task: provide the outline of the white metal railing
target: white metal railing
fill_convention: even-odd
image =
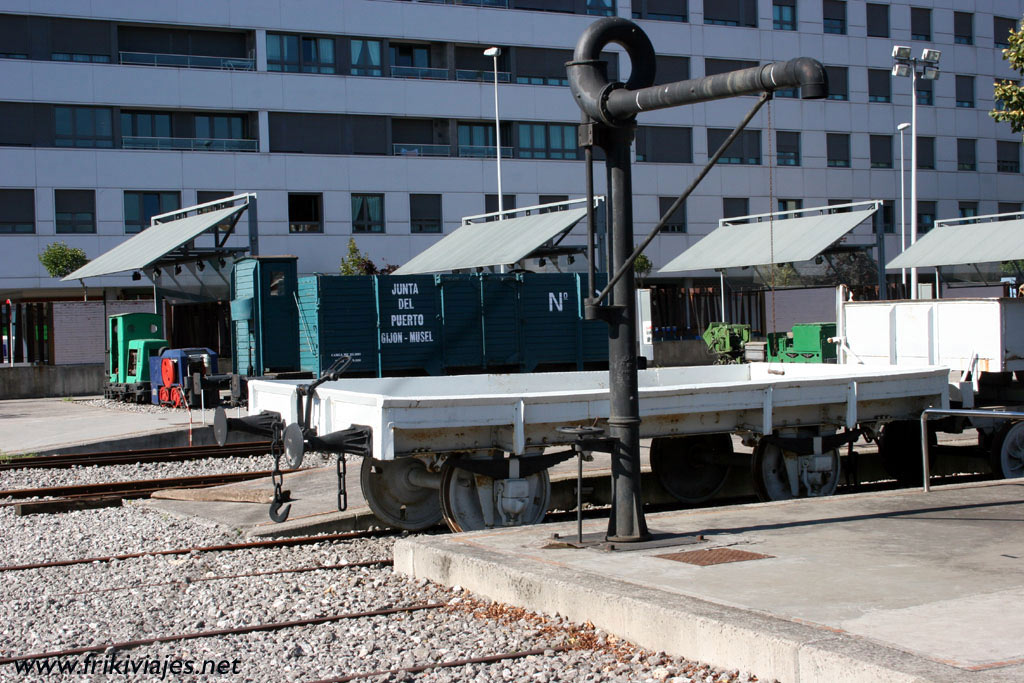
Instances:
[[[1024,218],[1024,212],[1017,211],[1014,212],[991,214],[976,216],[952,218],[935,220],[932,228],[936,228],[947,225],[967,224],[1021,219]]]
[[[456,69],[456,80],[463,81],[494,81],[494,71],[485,69],[480,70]],[[497,74],[497,79],[499,83],[510,83],[511,76],[509,72],[499,71]]]
[[[458,145],[458,156],[466,158],[495,158],[497,147],[493,146]],[[504,144],[501,148],[501,154],[502,158],[512,158],[512,149]]]
[[[447,157],[451,156],[451,145],[437,144],[403,143],[393,143],[393,154],[397,156],[418,156]]]
[[[408,66],[390,66],[391,77],[396,78],[403,78],[433,80],[448,80],[449,76],[449,70],[445,68],[422,67]]]
[[[834,213],[840,210],[848,210],[853,211],[855,207],[869,207],[877,209],[883,204],[879,199],[859,202],[854,202],[843,204],[814,207],[733,217],[719,219],[719,227],[741,222],[760,222],[770,217],[776,219],[795,218],[797,214],[823,214]]]
[[[121,51],[119,55],[120,64],[139,65],[232,70],[255,71],[256,67],[255,58],[201,56],[176,54],[133,52]]]
[[[258,141],[245,139],[188,138],[160,137],[132,136],[122,136],[122,148],[127,149],[192,151],[229,151],[254,152],[258,151]]]
[[[243,199],[247,204],[258,197],[256,193],[244,193],[228,197],[222,198],[156,215],[151,218],[151,226],[164,222],[186,216],[189,213],[193,212],[202,213],[204,209],[211,210],[219,208],[226,208],[226,205]]]
[[[467,225],[482,220],[507,218],[519,214],[529,215],[534,211],[540,211],[541,209],[556,210],[568,209],[570,205],[577,204],[586,204],[587,198],[579,198],[519,208],[512,208],[501,211],[462,217],[462,225]],[[594,204],[595,208],[605,201],[605,195],[596,195],[594,198]]]

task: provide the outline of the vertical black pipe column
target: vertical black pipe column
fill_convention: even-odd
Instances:
[[[627,542],[647,540],[649,535],[642,507],[640,459],[638,382],[636,350],[637,333],[634,270],[630,267],[613,288],[614,305],[608,309],[610,394],[609,434],[615,443],[611,458],[613,511],[609,518],[607,537],[609,541]],[[630,149],[635,130],[635,123],[614,128],[596,124],[601,133],[598,137],[605,152],[610,185],[612,262],[609,273],[617,272],[626,263],[634,248],[633,233]]]

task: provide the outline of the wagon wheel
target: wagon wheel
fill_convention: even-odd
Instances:
[[[539,523],[546,513],[550,496],[550,480],[547,470],[524,477],[528,491],[526,506],[516,516],[509,515],[501,506],[501,489],[509,480],[496,480],[486,475],[476,474],[456,467],[449,462],[443,466],[440,493],[440,507],[446,523],[453,532],[480,530],[493,527],[526,525]]]
[[[901,420],[886,424],[882,429],[878,442],[879,453],[882,458],[885,469],[903,487],[921,486],[923,478],[920,422],[915,421]],[[929,425],[929,449],[938,443],[934,428]],[[930,450],[930,455],[934,456],[934,450]]]
[[[1024,422],[1015,422],[998,430],[992,440],[991,461],[993,471],[996,475],[1005,478],[1019,478],[1024,476]]]
[[[365,457],[361,469],[361,489],[369,507],[377,518],[392,527],[410,531],[420,531],[437,525],[442,519],[436,492],[432,489],[416,486],[409,481],[408,473],[414,468],[426,469],[425,464],[417,458],[407,457],[389,461],[383,461]]]
[[[652,471],[667,492],[680,501],[687,504],[697,504],[712,498],[724,486],[731,468],[720,461],[721,456],[730,456],[733,452],[732,440],[728,433],[669,437],[655,437],[651,442],[650,459]]]
[[[797,490],[794,496],[789,469],[782,449],[778,446],[762,439],[755,450],[752,466],[753,484],[758,498],[763,501],[785,500],[797,497],[812,497],[832,495],[836,489],[840,478],[839,451],[834,449],[825,454],[832,457],[832,466],[828,472],[808,472],[804,475],[796,471],[797,481]]]

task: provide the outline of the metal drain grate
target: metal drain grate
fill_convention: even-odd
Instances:
[[[707,566],[728,563],[770,558],[774,556],[729,548],[716,548],[659,555],[655,557],[700,566]]]

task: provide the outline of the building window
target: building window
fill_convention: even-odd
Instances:
[[[830,66],[825,67],[828,78],[829,86],[828,100],[848,100],[848,67]]]
[[[956,94],[956,107],[973,108],[975,104],[974,94],[975,90],[974,85],[974,76],[967,76],[957,75],[955,84]]]
[[[911,13],[911,40],[931,41],[931,9],[912,7],[910,11]]]
[[[538,204],[541,205],[565,202],[568,201],[568,195],[542,195],[544,194],[538,196]],[[567,205],[564,204],[559,206],[543,208],[538,211],[538,213],[549,213],[557,211],[563,211],[568,209]]]
[[[918,236],[931,230],[934,224],[936,213],[936,201],[918,201],[917,208]]]
[[[1021,143],[1018,141],[997,141],[997,172],[1020,173],[1020,151]]]
[[[929,106],[933,105],[933,80],[927,80],[919,78],[917,80],[917,104]]]
[[[761,132],[757,130],[744,130],[729,146],[720,158],[718,163],[756,165],[761,163]],[[708,128],[707,132],[708,152],[710,158],[726,140],[732,131],[727,129],[720,129]]]
[[[966,12],[954,12],[954,42],[958,44],[973,45],[973,14]]]
[[[866,8],[867,36],[872,37],[881,37],[886,38],[890,37],[889,18],[889,4],[867,3]]]
[[[111,63],[110,55],[104,54],[70,53],[62,52],[51,53],[51,59],[55,61],[66,61],[82,63]]]
[[[120,116],[122,141],[125,147],[133,146],[131,141],[125,142],[124,138],[138,137],[147,138],[172,138],[172,119],[170,113],[140,112],[122,111]]]
[[[605,16],[614,16],[615,14],[614,0],[586,0],[586,14],[590,15]]]
[[[846,15],[846,2],[841,0],[823,0],[823,29],[825,33],[838,34],[846,34],[847,30],[846,26],[847,22]]]
[[[521,123],[517,125],[518,133],[518,141],[515,155],[519,158],[530,159],[578,159],[576,132],[576,126],[569,124],[543,124]]]
[[[891,74],[889,70],[868,69],[868,98],[869,102],[878,102],[887,103],[891,102]]]
[[[685,200],[669,217],[662,229],[662,232],[673,233],[687,233],[686,214]],[[659,197],[659,220],[666,215],[678,197]]]
[[[317,73],[332,74],[336,73],[335,58],[335,47],[333,38],[323,38],[301,37],[301,71],[308,73]]]
[[[35,232],[34,189],[0,189],[0,234],[29,234]]]
[[[873,216],[873,221],[874,231],[877,233],[880,226],[883,233],[895,233],[894,218],[894,202],[891,200],[883,200],[882,204]]]
[[[66,234],[82,233],[91,234],[96,232],[95,209],[95,192],[91,190],[58,190],[54,190],[56,234]]]
[[[124,191],[124,208],[125,234],[139,233],[149,227],[153,216],[177,210],[180,206],[180,193],[175,191]]]
[[[641,126],[637,128],[635,143],[636,161],[641,162],[668,163],[692,163],[692,128],[660,126]]]
[[[978,216],[978,203],[971,201],[960,201],[958,208],[960,218],[972,218]]]
[[[1021,218],[1022,204],[1021,202],[999,202],[997,206],[997,214],[1019,214],[1015,215],[1005,216],[999,219],[1000,221],[1009,220],[1015,220]]]
[[[267,33],[267,71],[299,72],[332,74],[337,73],[335,51],[335,39],[331,38]]]
[[[288,217],[290,233],[323,233],[323,199],[321,193],[288,193]]]
[[[829,210],[828,214],[846,213],[852,211],[849,205],[852,201],[851,199],[827,199],[827,205],[831,207],[835,206],[843,208],[835,208]]]
[[[458,145],[458,156],[463,157],[496,157],[494,130],[494,124],[470,123],[459,123],[457,127]],[[512,157],[512,150],[509,140],[508,128],[503,124],[501,128],[501,151],[502,157]]]
[[[778,131],[776,144],[777,146],[777,156],[776,163],[780,166],[801,166],[800,132]]]
[[[484,213],[487,214],[497,213],[499,210],[497,194],[485,194],[485,204]],[[516,195],[508,194],[503,194],[501,210],[506,212],[515,209],[516,205]],[[488,221],[497,220],[496,216],[487,219]]]
[[[352,228],[354,233],[385,233],[384,198],[384,194],[352,194]]]
[[[759,63],[755,60],[738,60],[710,58],[705,58],[705,75],[709,76],[752,67],[757,67]]]
[[[957,139],[957,152],[958,170],[969,171],[976,171],[976,139]]]
[[[797,26],[796,15],[796,0],[773,0],[773,30],[780,30],[795,31]]]
[[[688,22],[688,0],[632,0],[632,15],[634,19],[641,19],[682,22]]]
[[[54,108],[55,124],[55,144],[59,147],[80,147],[113,148],[113,136],[111,110],[99,108],[58,106]]]
[[[750,214],[749,205],[749,199],[745,197],[739,198],[723,197],[723,218],[727,219],[735,217],[746,216]],[[748,221],[734,221],[737,223],[745,223]]]
[[[381,76],[383,72],[381,58],[381,40],[353,39],[350,42],[351,64],[350,74],[356,76]]]
[[[0,58],[5,59],[20,59],[27,60],[28,58],[28,53],[6,52],[0,52]]]
[[[996,16],[993,17],[994,27],[994,46],[998,48],[1006,48],[1010,47],[1009,40],[1010,31],[1016,31],[1018,23],[1018,19],[1013,19]]]
[[[917,141],[917,168],[920,170],[935,170],[935,137],[928,137],[918,136]]]
[[[410,224],[412,233],[442,233],[442,194],[410,194]]]
[[[757,6],[756,0],[735,0],[731,2],[723,2],[719,0],[703,0],[704,24],[749,27],[757,27],[758,23]]]
[[[195,138],[220,139],[246,139],[246,117],[239,115],[195,115]]]
[[[870,135],[870,158],[871,168],[893,168],[892,140],[892,136],[888,135]]]
[[[845,168],[850,166],[850,138],[849,134],[832,133],[827,133],[826,137],[827,147],[827,165],[830,167],[836,167]]]
[[[779,199],[777,202],[777,210],[780,212],[797,211],[803,208],[803,199]]]
[[[299,37],[294,35],[287,35],[267,33],[267,71],[300,72],[299,44]]]

